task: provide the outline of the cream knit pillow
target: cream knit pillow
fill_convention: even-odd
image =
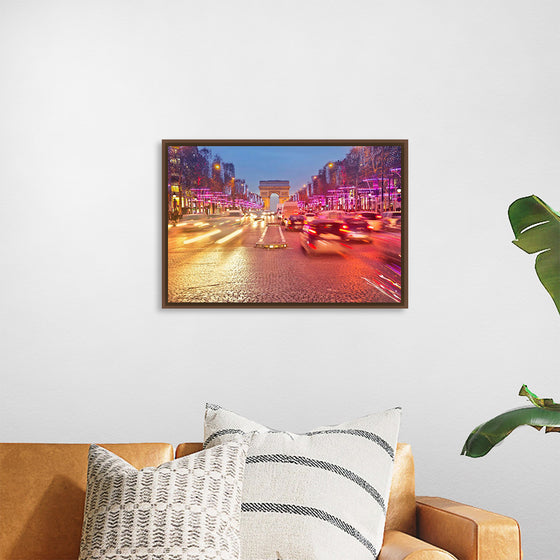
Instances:
[[[248,444],[238,441],[228,443],[154,467],[138,470],[118,456],[99,446],[92,445],[89,452],[86,499],[79,560],[239,560],[239,524],[242,480]]]
[[[371,560],[376,558],[381,547],[401,410],[397,408],[334,426],[324,426],[303,434],[273,430],[215,405],[207,405],[205,423],[205,448],[220,444],[243,433],[255,432],[250,443],[244,482],[241,521],[241,556],[243,560]]]

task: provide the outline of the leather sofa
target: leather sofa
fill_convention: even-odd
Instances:
[[[0,560],[74,560],[78,559],[86,482],[88,444],[1,443],[0,448]],[[410,445],[398,444],[388,509],[384,542],[378,560],[518,560],[522,558],[519,526],[513,519],[441,498],[415,496],[414,464]],[[137,468],[152,466],[198,451],[203,447],[200,443],[184,443],[179,445],[174,454],[172,445],[163,443],[141,443],[137,444],[108,444],[103,446],[120,456]]]

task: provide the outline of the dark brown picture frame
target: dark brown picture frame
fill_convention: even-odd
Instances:
[[[162,144],[162,308],[224,307],[239,308],[277,307],[282,308],[316,307],[325,308],[390,308],[401,309],[408,308],[408,140],[169,140],[163,139]],[[382,271],[377,272],[382,281],[372,280],[362,276],[364,281],[376,286],[375,295],[379,290],[383,294],[380,301],[319,301],[299,301],[227,301],[212,301],[173,301],[177,296],[170,301],[169,240],[177,231],[174,226],[188,225],[180,221],[189,219],[182,212],[206,212],[212,217],[210,206],[221,211],[222,207],[214,204],[224,204],[225,197],[231,196],[231,203],[234,207],[238,192],[242,192],[247,204],[253,204],[252,200],[259,198],[254,191],[255,185],[247,185],[241,180],[234,177],[227,177],[223,170],[224,179],[220,179],[224,187],[224,193],[217,193],[210,192],[216,189],[198,188],[202,177],[190,178],[190,184],[185,186],[187,180],[177,169],[177,163],[181,158],[176,154],[183,154],[187,147],[195,148],[216,150],[219,157],[219,148],[256,147],[348,147],[349,152],[352,148],[367,148],[371,154],[378,153],[383,147],[387,147],[387,152],[395,154],[394,146],[400,149],[400,167],[398,171],[399,177],[397,182],[395,167],[383,172],[389,175],[383,176],[364,177],[360,184],[367,187],[361,188],[357,185],[345,185],[337,186],[334,194],[325,197],[326,212],[329,205],[338,194],[353,197],[358,205],[358,193],[363,201],[368,188],[377,195],[368,194],[379,202],[379,189],[381,189],[381,211],[385,209],[384,188],[389,190],[389,208],[400,211],[400,256],[399,290],[398,294],[386,281],[388,276]],[[271,252],[276,250],[281,251],[281,242],[276,245],[255,245],[255,251]],[[305,192],[308,200],[318,178],[315,174]],[[309,262],[326,262],[327,257],[309,257]],[[271,183],[281,183],[281,181],[267,181],[267,179],[280,179],[276,177],[263,177],[262,184]],[[329,163],[325,166],[344,166],[344,160]],[[395,287],[398,283],[389,278],[389,282]],[[399,184],[398,195],[395,194],[395,184]],[[213,172],[211,168],[207,179],[210,181]],[[378,266],[385,266],[381,257]],[[186,209],[184,203],[193,206]],[[224,162],[223,167],[232,165]],[[393,182],[393,190],[391,191],[391,178]],[[299,197],[304,188],[296,194]],[[230,209],[229,214],[237,214]],[[210,203],[210,199],[219,201]],[[225,190],[228,183],[232,185]],[[178,199],[181,206],[177,208]],[[310,173],[316,171],[310,168]],[[200,216],[190,216],[194,219]],[[211,227],[206,222],[205,227]],[[172,255],[177,256],[177,250]],[[332,188],[328,193],[334,192]]]

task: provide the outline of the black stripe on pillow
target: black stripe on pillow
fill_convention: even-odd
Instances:
[[[212,434],[207,438],[203,444],[203,449],[205,449],[210,442],[214,439],[223,435],[232,434],[239,434],[243,435],[247,433],[246,432],[242,430],[238,429],[224,429],[216,432]]]
[[[349,470],[338,465],[324,461],[301,456],[296,456],[277,454],[271,454],[267,455],[247,456],[247,464],[264,463],[269,462],[300,465],[309,467],[322,469],[344,477],[357,484],[373,497],[382,509],[384,514],[386,513],[386,507],[384,499],[374,487],[361,477]]]
[[[322,430],[310,432],[303,435],[311,436],[325,434],[344,434],[362,437],[372,441],[376,443],[386,451],[393,460],[395,452],[392,446],[382,438],[376,434],[364,430],[354,429],[328,429],[326,430]]]
[[[377,434],[363,430],[353,429],[328,429],[326,430],[320,430],[296,435],[311,436],[326,434],[344,434],[362,437],[374,442],[387,452],[391,459],[394,459],[395,453],[394,448],[386,441]],[[223,435],[235,433],[244,434],[248,432],[238,429],[224,429],[211,434],[205,441],[203,445],[204,448],[214,439]],[[273,430],[269,430],[264,433],[278,433],[290,435],[289,432]]]
[[[280,513],[310,516],[329,523],[343,531],[357,540],[370,551],[375,559],[377,556],[377,552],[373,544],[367,539],[356,529],[352,526],[338,518],[320,509],[310,507],[291,504],[267,503],[242,503],[241,508],[242,512]]]

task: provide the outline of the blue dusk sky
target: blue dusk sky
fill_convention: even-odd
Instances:
[[[230,162],[234,164],[236,178],[243,179],[247,182],[250,191],[258,193],[259,181],[268,180],[288,180],[290,184],[290,193],[295,193],[311,180],[312,176],[321,168],[330,161],[342,160],[353,146],[200,146],[210,149],[213,155],[219,155],[224,162]]]

